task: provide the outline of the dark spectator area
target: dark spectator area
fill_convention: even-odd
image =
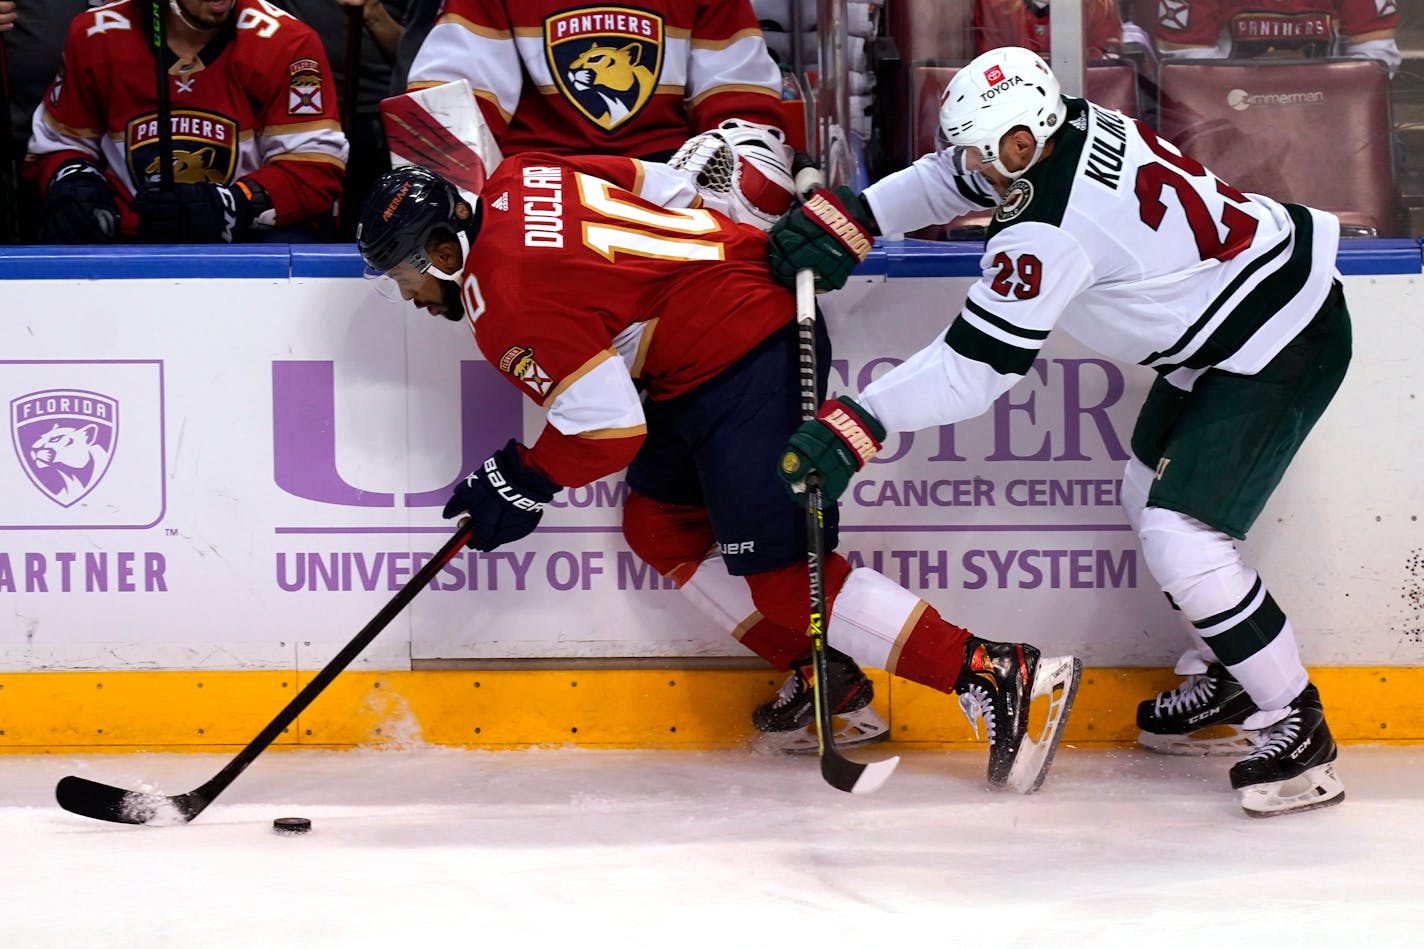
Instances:
[[[1173,13],[1191,7],[1191,0],[1083,0],[1087,97],[1145,123],[1237,187],[1327,209],[1340,217],[1345,237],[1418,237],[1424,234],[1424,4],[1368,3],[1377,19],[1360,28],[1361,6],[1351,0],[1318,0],[1318,10],[1303,10],[1298,32],[1310,40],[1263,40],[1245,2],[1211,4],[1223,11],[1220,25],[1189,32]],[[882,178],[935,147],[939,95],[954,72],[987,47],[1012,42],[1048,54],[1049,18],[1054,0],[847,0],[849,115],[847,122],[861,182]],[[350,240],[352,211],[389,162],[377,107],[381,98],[403,90],[406,70],[439,5],[437,0],[387,0],[378,12],[329,0],[272,0],[316,30],[330,63],[344,132],[350,144],[342,196],[325,237]],[[37,186],[22,173],[36,108],[58,70],[68,20],[98,3],[84,0],[0,0],[0,96],[0,243],[36,243]],[[754,0],[752,6],[785,76],[787,131],[794,138],[817,125],[805,101],[817,70],[816,3],[799,0]],[[982,222],[970,218],[912,236],[936,239],[982,239]]]

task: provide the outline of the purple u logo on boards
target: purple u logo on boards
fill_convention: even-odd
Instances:
[[[46,389],[25,394],[11,400],[11,436],[22,467],[32,484],[61,507],[70,507],[86,496],[101,482],[112,461],[118,437],[118,401],[95,391],[76,389]]]
[[[348,483],[336,469],[336,390],[332,360],[285,360],[272,362],[274,481],[280,489],[294,496],[325,503],[358,507],[395,507],[395,493]],[[462,360],[460,366],[460,433],[462,465],[450,474],[450,482],[436,489],[404,494],[402,503],[408,507],[439,507],[447,501],[456,481],[473,469],[518,429],[523,397],[485,361]]]

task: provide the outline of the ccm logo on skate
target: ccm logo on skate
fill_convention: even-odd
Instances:
[[[519,493],[510,486],[503,475],[499,472],[497,464],[493,457],[485,461],[483,468],[490,484],[495,487],[499,496],[512,506],[520,510],[535,511],[542,511],[545,506],[544,502],[534,500]]]

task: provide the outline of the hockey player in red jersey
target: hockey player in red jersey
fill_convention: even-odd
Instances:
[[[1377,59],[1394,75],[1402,58],[1394,37],[1399,18],[1394,0],[1158,0],[1150,0],[1151,15],[1143,16],[1163,58],[1219,58],[1352,56]]]
[[[411,165],[381,178],[359,216],[358,244],[370,270],[393,278],[405,299],[446,318],[468,320],[480,351],[517,389],[546,410],[546,423],[530,447],[512,440],[458,484],[443,514],[473,519],[473,546],[484,551],[517,541],[535,530],[549,501],[565,486],[579,486],[628,468],[623,532],[630,549],[664,575],[693,588],[728,616],[751,615],[739,635],[741,643],[782,669],[806,649],[809,597],[804,513],[787,499],[771,466],[800,418],[794,298],[769,278],[764,234],[701,207],[685,176],[665,166],[616,157],[564,157],[529,152],[504,159],[472,207],[443,178]],[[1043,782],[1082,668],[1072,657],[1044,658],[1032,645],[984,641],[945,621],[931,605],[878,573],[831,554],[825,564],[830,644],[852,656],[944,692],[958,692],[971,722],[983,717],[990,742],[989,783],[1028,793]],[[1028,734],[1029,700],[1047,692],[1055,697],[1041,730]],[[712,547],[720,548],[726,572],[700,569]],[[826,519],[826,549],[834,549],[838,522],[832,509]]]
[[[634,4],[578,4],[560,0],[448,0],[411,66],[407,86],[412,90],[465,79],[504,156],[533,151],[573,155],[616,155],[664,161],[693,175],[702,185],[703,204],[766,231],[792,203],[791,155],[782,126],[781,78],[748,0],[651,0]],[[815,737],[802,731],[811,713],[805,677],[791,675],[775,698],[752,713],[757,729],[790,739],[789,750],[814,750]],[[850,660],[831,652],[836,677],[846,695],[843,742],[878,740],[888,737],[888,726],[869,705],[873,683]],[[722,161],[728,150],[736,156],[732,163]],[[717,608],[710,610],[719,622],[725,619]]]
[[[62,66],[36,114],[26,167],[43,191],[39,239],[48,243],[94,243],[134,237],[151,242],[238,242],[265,228],[292,229],[328,220],[341,189],[348,146],[337,121],[335,88],[319,39],[306,25],[263,0],[157,0],[165,25],[173,187],[162,187],[156,67],[150,30],[154,0],[122,0],[82,13],[71,23]]]
[[[910,431],[976,417],[1025,376],[1055,325],[1104,355],[1153,368],[1158,374],[1137,420],[1122,486],[1122,502],[1153,577],[1191,625],[1193,647],[1178,668],[1189,680],[1139,706],[1142,743],[1157,750],[1191,750],[1191,734],[1209,725],[1236,724],[1254,735],[1250,752],[1229,770],[1246,812],[1263,816],[1338,803],[1345,791],[1332,766],[1337,754],[1317,690],[1303,667],[1291,622],[1237,549],[1343,378],[1352,352],[1350,322],[1335,264],[1340,224],[1331,214],[1241,193],[1138,122],[1084,100],[1065,97],[1047,65],[1030,50],[1006,47],[978,57],[952,78],[942,100],[939,125],[952,150],[934,153],[858,194],[837,188],[851,216],[866,230],[908,231],[979,207],[987,189],[964,186],[965,172],[1000,196],[983,257],[983,275],[942,338],[867,385],[856,399],[831,400],[790,439],[779,470],[793,491],[820,470],[827,497],[838,496],[868,456],[844,446],[856,432]],[[801,267],[814,267],[828,289],[842,284],[856,257],[844,235],[803,210],[789,214],[770,233],[773,270],[785,282]]]

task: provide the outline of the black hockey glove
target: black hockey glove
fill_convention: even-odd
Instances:
[[[76,158],[65,162],[56,169],[47,186],[41,209],[37,239],[43,244],[88,244],[111,243],[119,236],[119,210],[114,193],[103,173],[96,165],[85,159]]]
[[[773,277],[781,284],[794,288],[796,273],[804,267],[815,271],[815,288],[826,292],[843,287],[854,269],[868,254],[878,229],[869,205],[862,197],[843,185],[832,190],[817,189],[802,203],[794,207],[773,225],[768,237],[768,249]]]
[[[473,529],[467,546],[485,552],[525,537],[534,531],[542,517],[545,506],[562,487],[523,463],[517,442],[512,439],[476,470],[456,484],[452,497],[443,508],[442,516],[448,519],[467,512],[471,520]]]
[[[176,184],[168,191],[152,184],[142,188],[132,204],[139,218],[139,237],[143,242],[177,244],[200,243],[229,243],[242,240],[251,224],[253,215],[250,203],[240,189],[210,182]]]

